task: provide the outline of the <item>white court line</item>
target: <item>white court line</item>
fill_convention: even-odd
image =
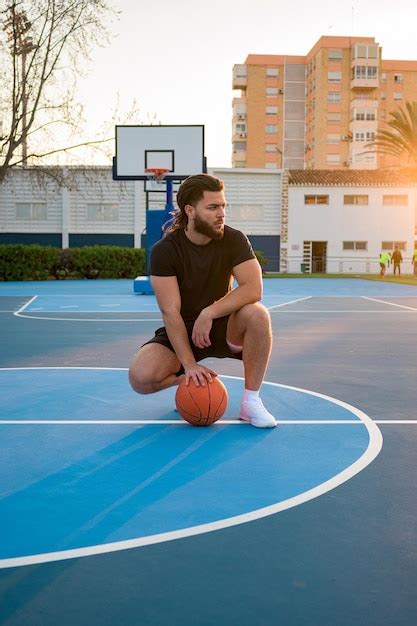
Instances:
[[[99,317],[89,318],[77,318],[53,317],[22,314],[15,312],[13,313],[20,318],[30,319],[52,321],[88,322],[127,322],[162,322],[162,317],[154,318],[103,318]],[[120,313],[120,311],[106,311],[109,313]],[[91,313],[103,313],[100,311],[91,311]],[[88,313],[88,311],[80,311],[80,313]],[[59,311],[52,311],[52,313],[59,313]],[[133,312],[125,312],[129,314]],[[144,312],[138,312],[139,314]]]
[[[289,305],[294,303],[312,298],[312,296],[306,296],[308,297],[304,297],[293,300],[276,305],[273,306],[268,308],[269,311],[272,311],[273,309]]]
[[[374,298],[364,296],[360,296],[364,299],[381,303],[390,305],[391,306],[398,307],[412,311],[417,311],[417,308],[407,306],[386,301]]]
[[[174,424],[181,425],[187,425],[187,421],[178,419],[164,420],[159,420],[0,420],[0,425],[62,425],[133,425],[170,425]],[[312,425],[334,425],[345,424],[365,425],[359,420],[278,420],[278,425],[303,425],[307,424]],[[226,425],[237,425],[246,426],[251,425],[247,422],[239,419],[235,420],[226,420],[220,419],[212,424],[213,426]]]
[[[379,314],[392,313],[396,314],[403,313],[413,313],[417,312],[417,309],[412,309],[408,307],[403,307],[406,309],[411,309],[409,310],[400,310],[402,311],[394,310],[355,310],[328,310],[324,309],[320,310],[312,310],[308,309],[302,310],[288,310],[272,311],[272,313],[298,314],[319,313],[353,313],[357,314],[366,313]],[[396,306],[402,306],[400,305],[393,305]]]
[[[16,311],[14,311],[14,314],[17,315],[19,314],[26,309],[26,308],[39,296],[35,295],[29,301]]]
[[[176,425],[187,425],[187,421],[178,419],[167,420],[162,419],[160,420],[0,420],[0,426],[3,425]],[[283,425],[365,425],[361,420],[282,420],[278,419],[278,426]],[[400,424],[405,425],[417,425],[417,420],[372,420],[372,423],[386,425],[396,425]],[[248,422],[241,420],[226,420],[220,419],[212,424],[212,426],[231,425],[249,426]]]
[[[320,393],[297,387],[268,382],[263,383],[275,387],[293,390],[303,394],[320,398],[345,409],[359,419],[353,423],[362,423],[368,431],[369,437],[369,443],[367,449],[357,460],[337,474],[320,484],[297,495],[264,507],[259,508],[245,513],[203,524],[166,532],[120,541],[46,553],[30,554],[19,557],[0,559],[0,569],[63,560],[113,552],[135,548],[202,534],[257,520],[300,505],[334,489],[365,469],[380,453],[383,443],[382,433],[372,419],[359,409],[341,400]],[[88,369],[95,370],[123,370],[127,372],[127,368],[107,368],[81,367],[32,367],[0,368],[2,370],[52,369],[65,370],[73,369],[78,370]],[[242,381],[242,377],[225,375],[224,378]]]

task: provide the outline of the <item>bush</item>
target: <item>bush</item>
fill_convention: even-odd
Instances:
[[[254,250],[254,252],[258,261],[261,266],[263,272],[268,262],[268,260],[264,253],[262,251],[258,250]]]
[[[142,249],[135,249],[123,247],[111,246],[90,246],[92,247],[74,248],[62,251],[66,253],[65,262],[65,267],[73,274],[77,276],[90,279],[101,278],[134,278],[139,275],[145,274],[145,251]]]
[[[0,279],[7,281],[42,280],[46,280],[51,273],[51,268],[58,262],[59,256],[59,250],[55,248],[43,246],[36,244],[31,245],[15,244],[0,244]]]
[[[0,246],[0,278],[7,281],[14,280],[45,280],[53,275],[56,279],[75,278],[85,278],[89,279],[102,278],[134,278],[139,275],[145,274],[145,250],[114,246],[96,246],[77,248],[59,249],[37,245],[7,244]]]

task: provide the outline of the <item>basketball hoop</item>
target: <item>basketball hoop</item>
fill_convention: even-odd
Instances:
[[[148,175],[148,179],[157,183],[162,183],[165,177],[170,170],[166,168],[146,168],[145,171]]]

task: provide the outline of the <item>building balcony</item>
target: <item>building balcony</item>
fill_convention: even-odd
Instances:
[[[233,161],[246,161],[246,154],[247,156],[246,150],[233,150],[232,157]]]
[[[243,131],[242,132],[238,131],[240,132],[234,132],[232,136],[232,142],[241,141],[246,141],[247,139],[247,132]]]
[[[247,76],[246,65],[235,65],[233,68],[233,72],[232,89],[241,89],[245,90],[247,86]]]
[[[355,78],[351,79],[351,83],[350,85],[351,89],[375,89],[379,87],[379,81],[378,77],[374,78]]]
[[[359,108],[363,109],[364,108],[378,108],[379,104],[379,99],[369,92],[366,95],[362,94],[360,98],[357,94],[350,102],[350,109]]]

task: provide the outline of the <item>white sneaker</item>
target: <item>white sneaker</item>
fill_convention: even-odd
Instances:
[[[250,423],[253,426],[260,428],[272,428],[277,426],[277,422],[273,416],[267,410],[264,406],[261,399],[259,397],[255,400],[247,401],[242,401],[240,409],[239,418]]]

